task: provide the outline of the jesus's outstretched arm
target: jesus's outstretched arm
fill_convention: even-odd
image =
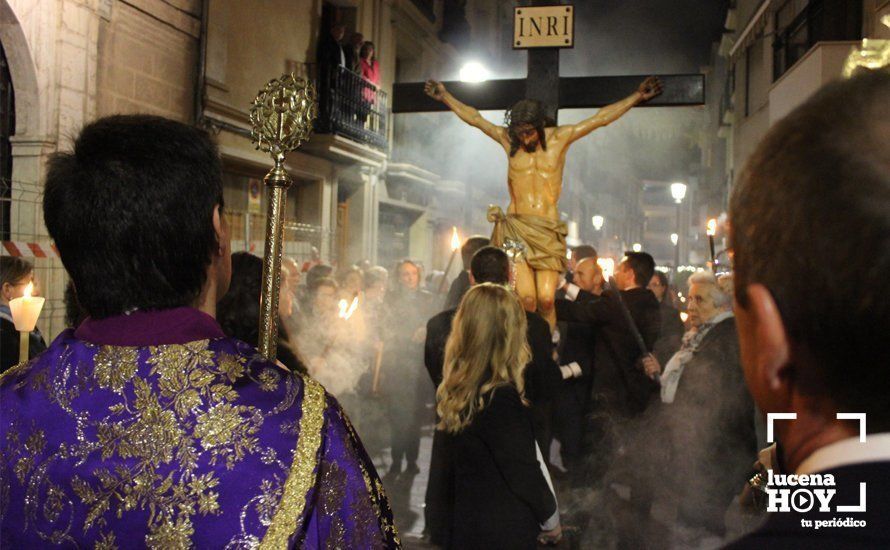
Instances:
[[[568,134],[567,138],[569,143],[573,142],[587,135],[597,128],[608,125],[618,119],[633,107],[658,95],[662,92],[662,85],[658,77],[647,77],[640,85],[637,91],[625,98],[600,109],[592,116],[574,125],[560,127],[559,132]]]
[[[428,80],[425,85],[425,92],[431,97],[446,104],[454,113],[466,123],[479,129],[487,135],[505,147],[508,147],[508,137],[505,128],[494,124],[482,117],[478,110],[463,103],[458,100],[448,92],[442,83],[432,80]]]

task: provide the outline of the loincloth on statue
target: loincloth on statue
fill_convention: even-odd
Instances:
[[[522,214],[505,214],[500,207],[492,205],[488,210],[487,219],[494,224],[491,240],[494,246],[502,247],[507,240],[521,242],[525,247],[523,258],[533,270],[564,272],[567,268],[566,245],[567,226],[564,222],[534,215]]]

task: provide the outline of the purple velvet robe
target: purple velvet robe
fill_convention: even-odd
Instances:
[[[76,331],[64,331],[40,357],[9,370],[0,380],[0,545],[4,548],[37,548],[53,543],[68,547],[125,548],[392,548],[400,545],[382,484],[359,439],[338,403],[315,381],[291,373],[262,359],[253,347],[225,336],[213,318],[188,307],[84,322]]]

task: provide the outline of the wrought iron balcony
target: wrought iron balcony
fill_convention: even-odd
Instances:
[[[359,75],[343,67],[320,67],[316,81],[319,97],[319,114],[316,124],[316,132],[323,134],[337,134],[381,150],[386,150],[389,109],[387,93]]]

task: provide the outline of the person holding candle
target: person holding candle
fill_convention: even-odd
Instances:
[[[20,335],[15,326],[10,306],[10,300],[23,298],[29,285],[34,286],[33,265],[28,261],[19,257],[1,256],[0,261],[0,375],[20,362]],[[46,349],[46,344],[39,330],[35,327],[29,334],[28,359],[33,358]]]
[[[77,289],[77,300],[89,316],[76,330],[65,330],[37,359],[10,369],[0,379],[0,482],[4,503],[0,510],[0,548],[43,548],[51,541],[69,547],[223,548],[264,546],[278,548],[398,548],[400,544],[387,500],[374,467],[339,403],[317,382],[264,359],[254,346],[227,336],[217,321],[217,304],[229,289],[232,269],[230,231],[224,212],[222,170],[218,150],[205,130],[149,115],[116,115],[89,123],[74,141],[72,152],[59,152],[48,162],[43,203],[44,222]]]

